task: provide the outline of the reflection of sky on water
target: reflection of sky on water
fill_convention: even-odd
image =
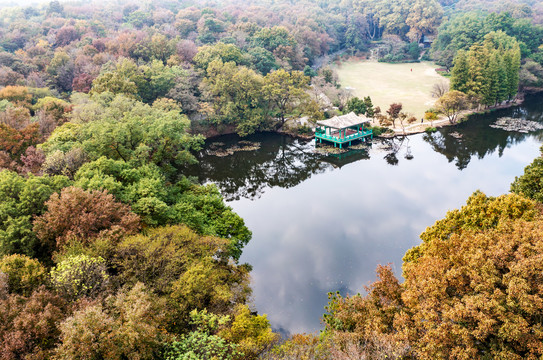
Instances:
[[[259,312],[268,314],[273,326],[293,332],[315,331],[320,328],[320,320],[327,302],[327,292],[339,290],[350,293],[363,292],[363,287],[375,278],[374,270],[378,264],[393,263],[397,275],[401,274],[401,260],[406,250],[419,243],[418,235],[436,220],[443,217],[447,210],[460,207],[471,193],[479,189],[491,196],[508,192],[509,185],[538,154],[539,142],[532,137],[506,147],[501,158],[496,151],[482,158],[474,156],[467,167],[461,171],[423,140],[423,134],[410,137],[410,145],[414,160],[404,160],[405,146],[398,154],[399,164],[392,167],[382,158],[387,154],[374,145],[369,160],[361,160],[336,169],[314,174],[299,184],[290,188],[266,188],[259,199],[253,200],[245,198],[229,203],[253,232],[253,240],[245,247],[241,261],[250,263],[254,269],[252,273],[255,304]]]

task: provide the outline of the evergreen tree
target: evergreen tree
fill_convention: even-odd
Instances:
[[[454,66],[452,70],[451,89],[461,91],[478,100],[483,104],[488,106],[497,104],[505,100],[513,98],[517,93],[519,81],[520,57],[520,47],[516,40],[501,31],[487,33],[482,42],[473,46],[467,51],[460,50],[454,60]]]
[[[368,96],[364,98],[364,102],[366,107],[366,116],[369,117],[373,118],[375,113],[372,101],[370,97],[371,96]]]
[[[493,51],[489,59],[488,64],[486,68],[486,73],[484,78],[485,82],[484,92],[482,96],[483,103],[488,106],[495,104],[497,102],[499,91],[499,74],[500,70],[499,68],[500,64],[499,57],[497,51]]]
[[[353,97],[347,101],[346,107],[348,112],[353,112],[358,115],[362,114],[365,115],[367,110],[365,102],[361,99],[357,97]]]
[[[511,100],[517,94],[519,83],[520,56],[520,49],[517,43],[514,48],[505,52],[504,57],[504,66],[507,80],[506,93],[508,100]]]
[[[467,82],[467,95],[483,98],[488,91],[488,86],[489,84],[486,75],[486,69],[488,64],[489,56],[487,49],[479,45],[473,45],[468,52],[468,64],[469,78]]]
[[[454,60],[454,66],[452,70],[451,83],[451,90],[457,90],[466,93],[468,92],[467,84],[469,80],[469,70],[467,53],[461,49],[457,54]]]
[[[498,72],[498,93],[497,102],[502,102],[508,98],[508,81],[506,64],[504,58],[503,53],[500,53],[498,49],[498,59],[499,63]]]

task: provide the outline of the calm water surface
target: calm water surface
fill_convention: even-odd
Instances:
[[[391,263],[397,275],[401,276],[402,258],[406,250],[420,243],[419,234],[452,209],[462,206],[470,194],[479,189],[489,195],[498,195],[508,192],[510,184],[538,154],[543,137],[542,132],[528,134],[514,133],[488,127],[498,118],[505,116],[543,121],[543,96],[529,98],[522,107],[504,110],[485,116],[476,116],[466,123],[443,129],[431,135],[421,134],[401,140],[385,141],[375,140],[369,149],[353,151],[340,157],[314,153],[314,142],[303,142],[275,134],[261,134],[246,139],[262,143],[258,151],[240,152],[224,157],[210,155],[209,147],[201,153],[199,167],[194,171],[202,182],[215,182],[232,208],[243,218],[253,233],[252,241],[245,247],[241,261],[253,265],[254,304],[259,313],[266,313],[274,329],[287,333],[312,332],[320,329],[328,292],[339,290],[342,294],[364,292],[364,286],[374,280],[376,265]],[[225,147],[236,144],[238,137],[225,136],[209,141],[225,143]]]

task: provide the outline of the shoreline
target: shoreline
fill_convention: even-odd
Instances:
[[[512,101],[508,103],[485,109],[479,110],[476,108],[462,111],[458,114],[458,118],[456,122],[451,123],[447,117],[442,115],[436,120],[430,122],[426,121],[421,123],[417,123],[405,126],[404,128],[400,127],[384,127],[393,131],[393,134],[387,133],[376,137],[391,138],[401,136],[406,136],[424,133],[429,128],[439,128],[453,126],[468,121],[471,115],[490,113],[498,110],[511,108],[522,105],[524,101],[524,97]],[[372,126],[379,126],[378,121],[372,120]]]
[[[469,121],[470,116],[478,114],[483,114],[514,107],[520,106],[524,103],[526,96],[535,95],[543,93],[543,88],[531,88],[520,94],[516,99],[504,104],[484,109],[477,109],[477,108],[461,111],[458,115],[458,120],[452,124],[447,117],[442,115],[438,119],[431,122],[425,120],[424,122],[407,125],[403,128],[398,126],[394,127],[390,126],[384,127],[393,131],[393,133],[387,132],[387,133],[373,136],[376,138],[390,139],[391,138],[408,136],[423,133],[429,128],[439,128],[457,125],[464,122]],[[275,130],[262,131],[261,134],[266,132],[275,133],[306,141],[314,140],[314,134],[299,134],[293,131],[287,131],[279,128]],[[220,132],[211,127],[206,131],[197,133],[204,135],[206,141],[218,137],[225,135],[237,134],[233,126]],[[372,119],[371,126],[380,126],[377,120]]]
[[[394,127],[390,126],[386,127],[382,127],[393,131],[393,133],[388,132],[378,135],[374,135],[374,138],[379,138],[388,139],[398,137],[402,137],[424,133],[429,128],[438,128],[454,126],[464,122],[469,121],[470,116],[479,114],[489,113],[500,110],[520,106],[524,103],[526,95],[531,95],[541,93],[543,93],[543,89],[539,89],[536,91],[528,93],[524,93],[518,98],[507,103],[485,109],[479,110],[477,108],[461,111],[458,115],[458,120],[452,124],[447,117],[443,115],[431,122],[427,121],[404,126],[404,128],[400,127]],[[310,135],[304,135],[291,133],[287,131],[277,130],[276,133],[304,140],[310,140],[314,139],[314,134]],[[377,120],[373,119],[370,123],[372,127],[381,127]]]

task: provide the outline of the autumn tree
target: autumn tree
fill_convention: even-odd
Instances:
[[[535,219],[537,215],[536,204],[534,201],[518,195],[505,195],[497,197],[489,197],[480,192],[475,192],[468,199],[465,205],[459,209],[455,209],[448,212],[444,219],[439,220],[420,235],[422,244],[409,250],[404,257],[404,263],[415,261],[425,250],[426,244],[436,239],[445,240],[454,234],[460,235],[465,231],[487,230],[497,228],[503,223],[510,220],[521,219],[527,221],[531,221]]]
[[[34,221],[34,230],[43,245],[51,249],[60,249],[74,240],[86,243],[100,237],[119,238],[125,235],[136,233],[140,225],[140,219],[136,214],[132,213],[129,206],[117,202],[112,195],[104,191],[86,191],[76,187],[66,187],[59,193],[54,193],[45,204],[47,211]]]
[[[92,86],[92,83],[95,77],[91,75],[87,74],[79,74],[74,76],[74,78],[72,82],[72,88],[74,92],[82,92],[87,93],[91,90]]]
[[[433,121],[437,120],[437,114],[435,112],[431,111],[426,111],[424,115],[424,119],[428,121],[430,121],[430,126],[434,127],[433,126]]]
[[[539,358],[543,353],[541,345],[543,337],[537,330],[540,326],[539,314],[542,310],[543,294],[537,284],[541,282],[542,266],[538,260],[541,255],[541,239],[539,235],[543,228],[540,214],[535,222],[522,219],[502,222],[498,227],[483,230],[477,228],[453,234],[445,239],[436,238],[426,244],[424,255],[404,265],[405,290],[402,297],[408,311],[397,318],[397,323],[401,323],[415,355],[424,358],[437,358],[464,357],[481,358],[487,356],[494,358]],[[512,207],[510,211],[516,212]]]
[[[23,86],[7,86],[0,90],[0,99],[5,99],[12,103],[16,106],[19,106],[29,108],[31,107],[32,96],[27,87]]]
[[[0,169],[18,170],[18,166],[22,165],[22,158],[30,147],[35,147],[40,142],[41,138],[39,130],[39,124],[35,123],[26,126],[19,130],[5,124],[0,123],[0,153],[6,155],[3,157],[7,160],[1,161],[0,159]]]
[[[1,66],[0,69],[0,85],[5,86],[13,86],[20,82],[24,77],[10,68],[6,66]]]
[[[436,101],[436,106],[440,111],[446,115],[450,123],[453,124],[457,122],[459,112],[468,108],[469,105],[467,97],[464,93],[456,90],[451,90],[444,95]]]
[[[400,335],[395,326],[395,318],[400,314],[404,307],[402,296],[404,290],[402,286],[394,275],[390,266],[378,266],[377,271],[378,280],[365,288],[367,292],[367,296],[353,295],[344,297],[337,293],[329,293],[329,302],[326,308],[327,313],[324,315],[325,331],[335,345],[332,345],[332,350],[344,356],[346,352],[355,350],[359,356],[363,354],[366,358],[399,358],[408,354],[409,344]],[[352,346],[357,344],[363,344],[363,346]]]
[[[318,335],[310,334],[294,334],[283,341],[269,352],[263,356],[264,359],[269,360],[279,360],[302,359],[324,359],[330,356],[329,348],[323,344],[323,342]]]
[[[15,106],[10,102],[6,100],[2,100],[0,116],[0,123],[7,126],[19,131],[32,124],[30,112],[28,108],[19,106]]]
[[[163,318],[159,308],[164,305],[140,283],[129,289],[124,289],[106,299],[104,305],[94,304],[76,311],[59,325],[60,331],[60,343],[55,352],[55,359],[97,359],[102,358],[136,360],[156,359],[160,354],[162,347],[162,342],[168,339],[168,335],[164,333],[160,325]]]
[[[402,110],[403,106],[401,103],[393,103],[393,105],[392,103],[387,111],[386,111],[389,116],[390,120],[392,123],[393,127],[395,127],[395,122],[398,118]]]
[[[42,287],[33,292],[29,297],[23,297],[19,295],[10,295],[4,299],[0,299],[0,345],[0,357],[4,359],[43,359],[52,358],[60,333],[59,324],[69,313],[69,308],[63,299]]]
[[[80,36],[78,32],[74,26],[64,26],[58,30],[55,36],[55,44],[53,44],[57,47],[61,47],[69,44],[74,41],[79,39]]]
[[[260,355],[271,347],[278,339],[278,334],[273,333],[269,322],[266,315],[253,315],[247,305],[238,304],[234,309],[232,322],[218,333],[219,336],[233,343],[238,345],[238,350],[243,353],[245,359],[257,359]]]
[[[542,266],[538,260],[541,255],[540,233],[543,229],[543,217],[538,205],[533,201],[514,194],[492,198],[479,192],[472,195],[464,207],[450,212],[421,235],[423,243],[408,252],[404,259],[403,272],[404,282],[401,286],[389,268],[378,268],[379,280],[370,287],[366,296],[356,295],[344,297],[332,294],[325,319],[326,329],[335,344],[342,344],[341,351],[351,348],[360,354],[373,348],[378,356],[446,359],[451,358],[482,358],[486,356],[514,358],[539,358],[543,353],[541,334],[536,329],[540,326],[539,315],[543,302],[543,294],[537,285],[541,280]],[[352,345],[364,344],[363,349]]]
[[[40,262],[25,255],[14,254],[12,255],[4,256],[0,261],[0,272],[7,276],[7,283],[9,292],[13,294],[17,294],[25,296],[30,296],[32,292],[40,286],[45,284],[47,277],[47,273],[45,267]]]
[[[36,175],[42,175],[42,170],[41,168],[45,160],[45,157],[42,151],[31,146],[26,149],[24,154],[20,158],[20,162],[21,164],[17,167],[17,171],[19,174],[26,175],[30,173]]]
[[[250,293],[248,285],[248,269],[242,265],[236,265],[229,261],[229,241],[215,237],[204,237],[183,226],[171,226],[152,230],[146,235],[141,234],[124,239],[115,249],[114,265],[118,272],[118,279],[127,285],[141,282],[158,294],[167,296],[173,300],[176,322],[168,325],[177,330],[188,321],[188,313],[194,309],[207,309],[212,312],[223,313],[229,309],[232,303],[244,303]]]

